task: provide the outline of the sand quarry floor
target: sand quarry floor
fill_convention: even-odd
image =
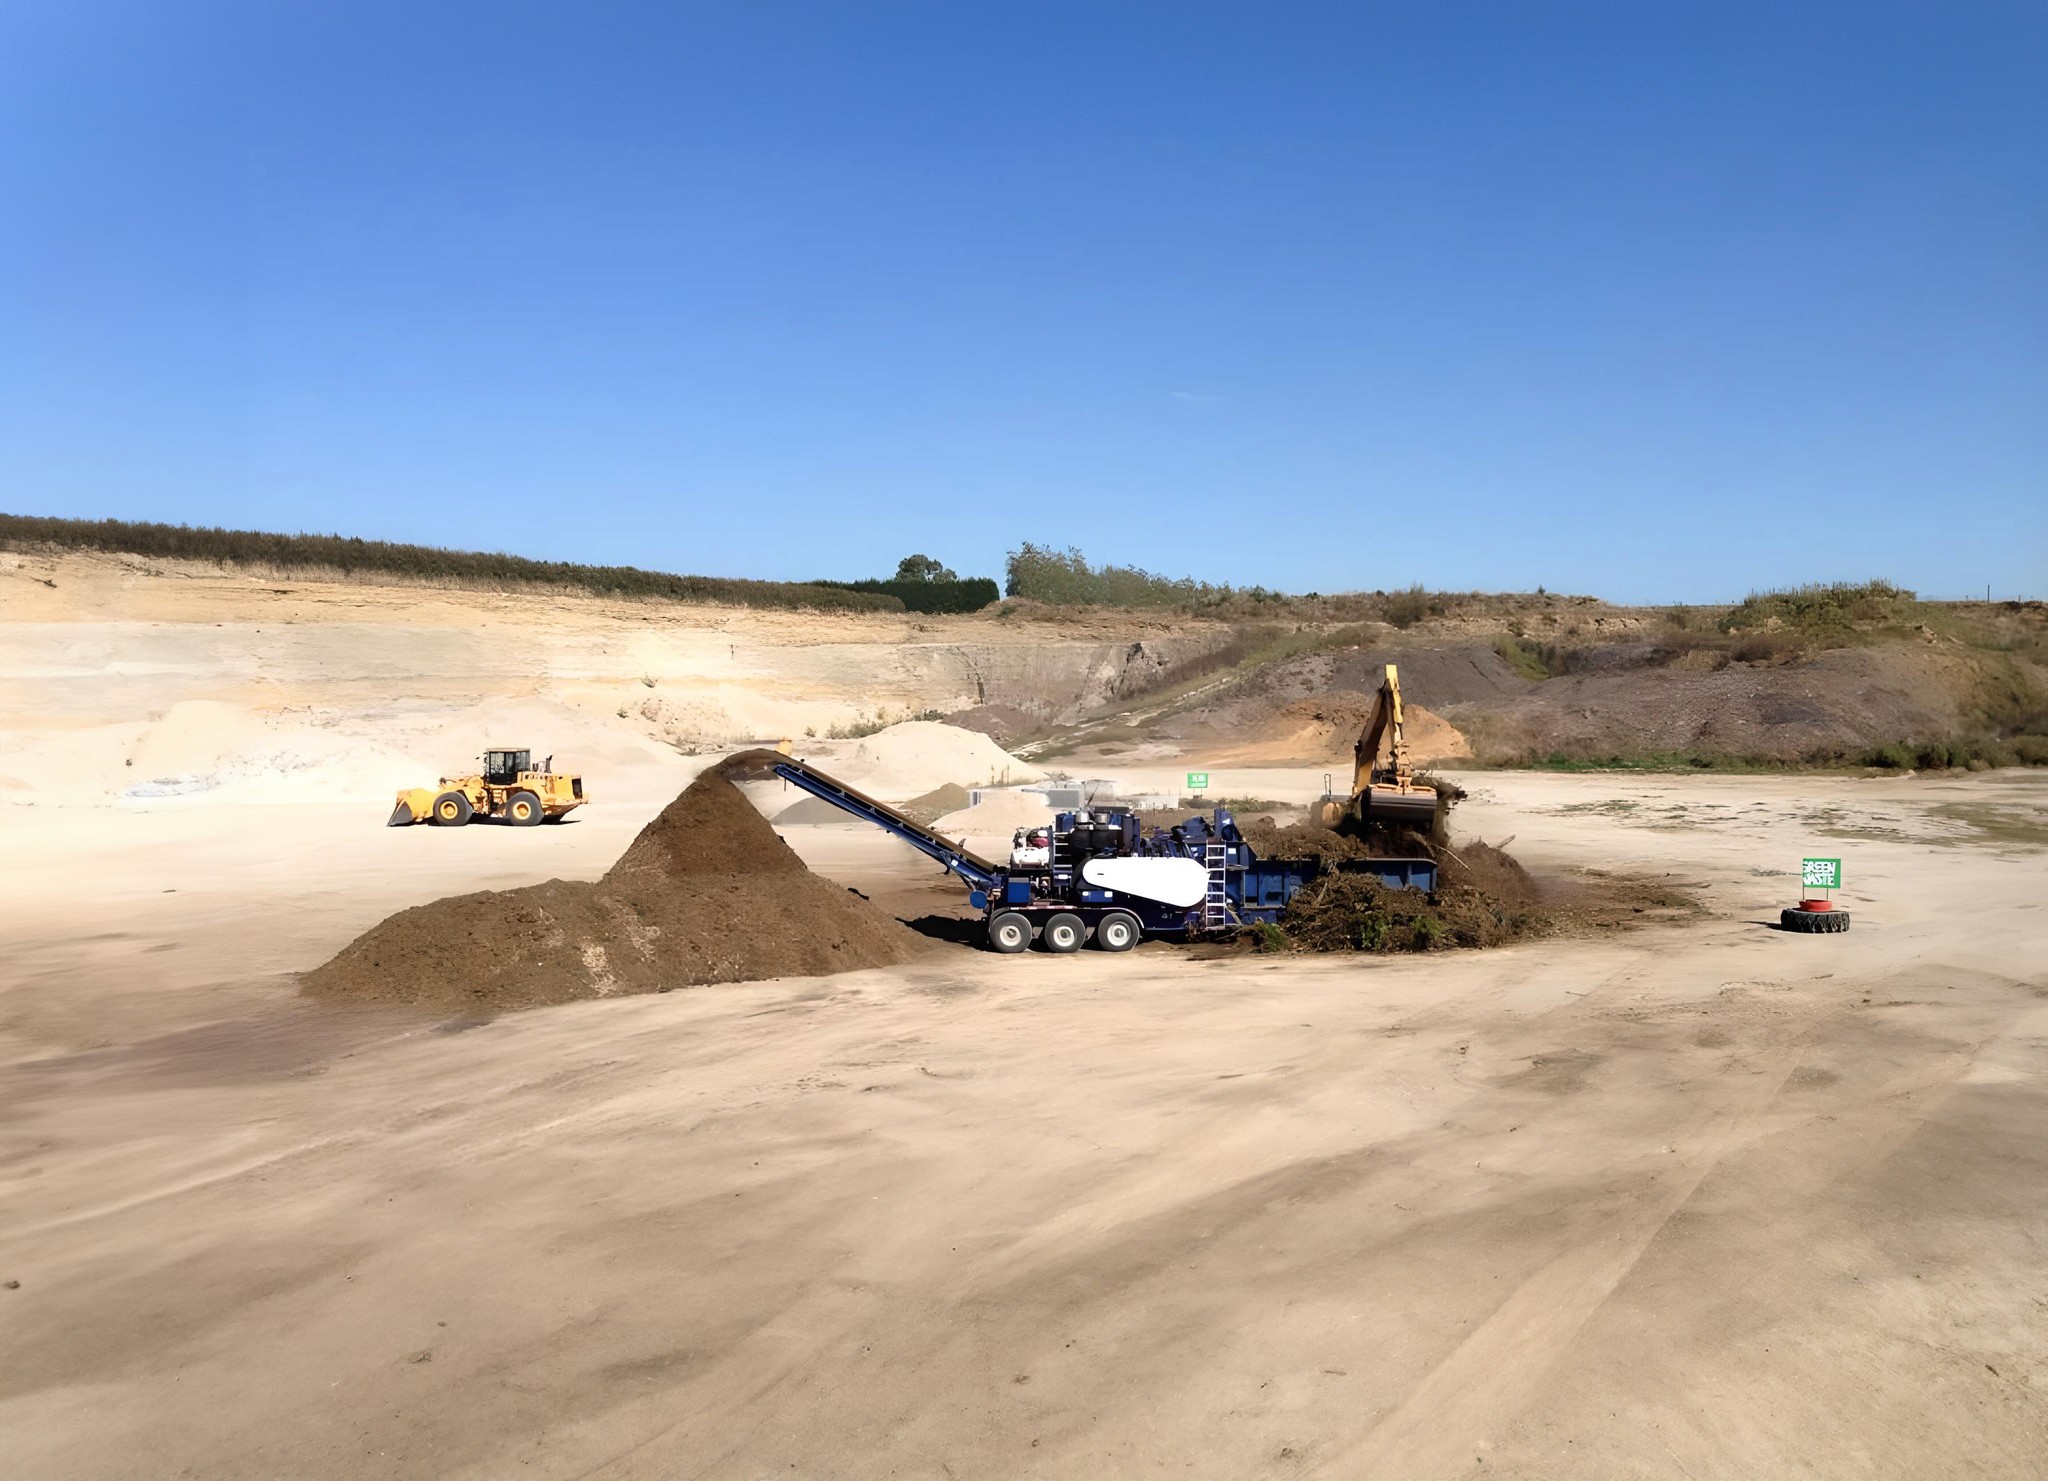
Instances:
[[[553,829],[383,830],[381,797],[362,807],[174,798],[116,808],[6,806],[0,880],[0,1446],[10,1478],[118,1477],[2039,1476],[2048,1452],[2048,777],[2002,774],[1939,781],[1474,776],[1458,822],[1542,868],[1652,869],[1697,883],[1711,911],[1699,924],[1426,959],[1206,958],[1176,948],[1009,959],[954,945],[911,967],[584,1003],[474,1023],[303,1003],[290,980],[392,909],[461,890],[598,875],[685,777],[674,769],[612,781],[576,823]],[[812,865],[914,914],[952,899],[936,872],[878,833],[829,826],[788,831]],[[1771,930],[1801,853],[1844,856],[1855,929],[1838,938]]]

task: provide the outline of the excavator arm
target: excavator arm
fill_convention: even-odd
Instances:
[[[1365,725],[1354,747],[1355,765],[1352,792],[1355,797],[1376,781],[1395,779],[1389,774],[1408,772],[1402,714],[1402,703],[1396,666],[1388,663]],[[1388,764],[1383,768],[1380,759],[1383,749],[1388,751]]]
[[[1416,783],[1408,756],[1404,733],[1402,700],[1397,666],[1386,664],[1384,676],[1354,750],[1355,766],[1349,799],[1325,798],[1311,814],[1323,826],[1354,832],[1371,825],[1396,824],[1429,829],[1436,825],[1440,801],[1434,788]]]

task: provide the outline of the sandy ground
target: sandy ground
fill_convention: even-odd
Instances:
[[[1545,866],[1667,870],[1704,887],[1712,917],[1690,926],[1450,958],[1199,960],[1172,946],[1062,959],[946,948],[920,967],[575,1005],[475,1024],[303,1006],[289,980],[393,907],[468,888],[598,874],[683,776],[656,767],[612,780],[574,828],[385,831],[373,806],[171,799],[119,808],[4,807],[0,892],[0,1443],[10,1477],[1841,1476],[2039,1476],[2048,1447],[2048,921],[2042,916],[2048,777],[1892,781],[1474,775],[1460,824]],[[816,866],[915,912],[937,877],[878,833],[809,827],[788,833]],[[1822,939],[1769,930],[1802,852],[1846,858],[1855,929]],[[1319,775],[1267,779],[1306,796]]]

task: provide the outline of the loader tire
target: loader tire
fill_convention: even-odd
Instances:
[[[538,796],[530,791],[519,790],[511,793],[506,801],[504,815],[507,822],[514,826],[528,827],[536,826],[545,821],[545,810]]]
[[[1114,911],[1102,918],[1096,926],[1095,943],[1099,949],[1110,952],[1130,951],[1138,942],[1142,934],[1142,927],[1135,916],[1123,911]]]
[[[1807,933],[1845,933],[1850,927],[1850,914],[1839,910],[1811,911],[1794,908],[1786,908],[1781,911],[1781,927],[1789,931]]]
[[[1086,927],[1079,916],[1065,912],[1052,916],[1045,924],[1042,931],[1042,939],[1047,951],[1056,954],[1068,954],[1079,950],[1086,937]]]
[[[429,819],[430,825],[449,827],[466,825],[473,817],[473,809],[467,797],[459,792],[447,792],[436,796]]]
[[[1032,941],[1032,927],[1027,917],[1016,911],[1005,911],[994,916],[988,923],[988,937],[992,950],[1002,954],[1014,954],[1024,952]]]

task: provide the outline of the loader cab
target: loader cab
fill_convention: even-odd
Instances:
[[[484,758],[484,777],[487,785],[504,786],[516,782],[520,774],[531,769],[531,750],[488,750]]]

